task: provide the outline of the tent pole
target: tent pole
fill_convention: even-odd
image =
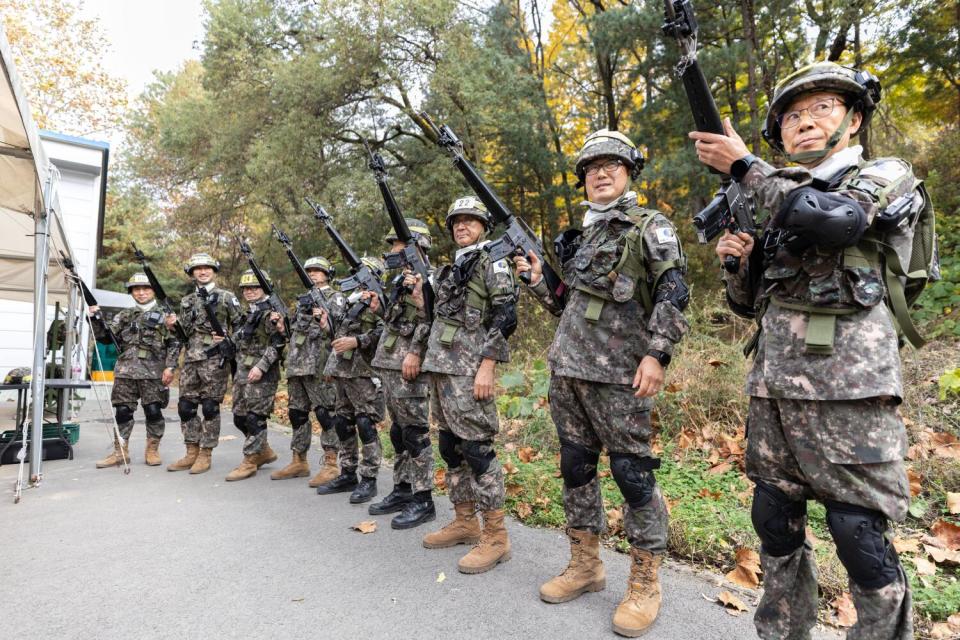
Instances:
[[[35,267],[34,332],[34,358],[31,391],[32,409],[31,433],[29,450],[30,460],[30,483],[35,486],[41,482],[42,440],[45,386],[46,309],[48,254],[48,229],[49,221],[45,198],[41,197],[35,213]],[[43,196],[52,197],[52,181],[49,177],[47,187]]]
[[[64,378],[68,380],[74,380],[73,363],[73,352],[76,344],[75,335],[77,303],[76,287],[67,279],[68,287],[68,302],[65,323],[65,340],[63,346],[63,360]],[[67,389],[64,394],[65,398],[65,411],[68,418],[71,405],[72,395],[72,389]]]

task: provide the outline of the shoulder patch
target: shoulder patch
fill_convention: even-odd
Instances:
[[[235,297],[231,297],[230,300],[231,305],[237,308],[241,307],[239,300]]]
[[[503,259],[493,263],[493,271],[495,274],[504,273],[510,273],[511,269],[506,259]]]
[[[906,162],[897,158],[880,158],[866,164],[860,171],[858,177],[864,177],[872,179],[877,179],[887,184],[891,183],[909,174],[912,170],[910,165]]]
[[[658,244],[676,244],[677,239],[673,229],[668,227],[662,227],[655,229],[655,232]]]

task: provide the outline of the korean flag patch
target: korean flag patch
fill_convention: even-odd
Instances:
[[[677,240],[673,228],[656,228],[656,236],[658,244],[676,244]]]

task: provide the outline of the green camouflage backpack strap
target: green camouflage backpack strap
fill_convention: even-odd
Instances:
[[[677,239],[679,257],[671,260],[653,261],[648,264],[645,258],[643,240],[648,226],[660,212],[656,210],[638,207],[634,207],[625,212],[634,222],[634,226],[626,233],[623,254],[612,272],[618,275],[622,274],[632,279],[635,283],[634,298],[640,302],[649,316],[652,312],[654,291],[661,276],[667,271],[676,268],[686,270],[686,258],[679,237]]]
[[[464,306],[478,310],[481,318],[487,309],[488,301],[491,296],[486,284],[486,270],[489,263],[489,254],[481,249],[480,254],[471,267],[470,276],[464,287]],[[440,322],[445,326],[439,340],[446,347],[452,346],[457,330],[463,325],[459,319],[437,315],[435,320]]]

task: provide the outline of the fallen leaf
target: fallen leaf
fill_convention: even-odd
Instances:
[[[357,524],[351,526],[352,529],[364,534],[367,534],[375,532],[377,528],[377,522],[372,520],[368,521],[363,521]]]
[[[622,527],[623,515],[621,508],[612,508],[606,511],[606,515],[608,523],[609,533],[614,534],[620,531]]]
[[[762,572],[760,565],[760,561],[759,556],[756,551],[748,548],[741,548],[737,550],[736,557],[737,566],[724,576],[727,580],[739,586],[752,589],[756,589],[760,582],[759,577]]]
[[[744,612],[748,610],[747,606],[736,596],[727,590],[720,592],[717,596],[717,601],[724,605],[724,606],[739,612]]]
[[[598,472],[597,475],[598,478],[607,478],[611,476],[611,472],[609,469],[605,469]]]
[[[445,581],[446,577],[444,572],[440,572],[437,577],[436,581],[437,583],[441,583]]]
[[[512,462],[508,461],[502,464],[502,466],[505,473],[509,475],[514,474],[518,472],[518,469]]]
[[[532,447],[523,447],[518,450],[518,457],[521,462],[525,463],[529,463],[533,460],[536,455],[536,450]]]
[[[521,485],[513,483],[505,483],[505,492],[506,496],[511,497],[517,497],[523,493],[523,488]]]
[[[939,622],[932,625],[929,632],[929,637],[933,640],[956,640],[958,632],[960,634],[960,628],[954,627],[947,623]]]
[[[937,457],[951,459],[960,459],[960,444],[952,444],[940,446],[933,450],[934,457]]]
[[[960,612],[948,616],[947,623],[948,625],[958,631],[960,631]]]
[[[922,557],[915,557],[913,560],[918,575],[935,575],[936,571],[936,564]]]
[[[561,478],[562,476],[562,472],[559,470],[558,470],[554,472],[553,477],[556,478]]]
[[[434,484],[437,489],[442,491],[446,489],[445,476],[446,478],[446,468],[437,468],[434,473]]]
[[[727,462],[723,462],[709,469],[707,473],[711,475],[719,475],[727,472],[732,469],[731,463]]]
[[[515,443],[511,442],[509,442],[504,445],[504,449],[506,452],[510,452],[514,451],[516,447]]]
[[[849,592],[844,592],[843,594],[832,601],[831,604],[835,613],[835,621],[838,626],[847,627],[851,627],[857,622],[857,614],[851,596]]]
[[[948,510],[950,514],[960,514],[960,492],[957,493],[953,492],[946,492],[946,502]]]
[[[684,388],[682,384],[677,382],[672,382],[667,384],[664,391],[668,393],[675,393],[680,391]]]
[[[911,468],[907,469],[907,473],[910,489],[910,493],[911,497],[916,497],[922,493],[922,484],[924,479],[923,475]]]
[[[960,551],[952,551],[934,546],[930,545],[924,545],[924,549],[937,564],[960,564]]]
[[[708,361],[709,365],[716,368],[716,367],[725,366],[727,363],[718,359],[712,359]]]
[[[920,540],[917,538],[906,538],[894,537],[893,544],[895,549],[899,554],[906,553],[920,553]]]
[[[551,503],[551,498],[544,496],[536,498],[534,502],[539,505],[543,507],[548,507]]]
[[[943,543],[938,546],[951,550],[956,550],[960,549],[960,526],[941,519],[932,524],[931,531],[934,536]]]
[[[728,455],[734,456],[743,454],[743,450],[738,440],[732,436],[724,434],[720,437],[722,437],[724,445],[728,452]]]
[[[925,460],[928,458],[928,449],[919,443],[910,446],[906,458],[912,461]]]
[[[700,497],[711,498],[715,500],[719,500],[722,496],[721,491],[711,491],[706,487],[702,487],[698,495]]]
[[[532,506],[528,503],[522,502],[517,504],[516,509],[516,513],[519,518],[525,519],[531,516],[533,511]]]

